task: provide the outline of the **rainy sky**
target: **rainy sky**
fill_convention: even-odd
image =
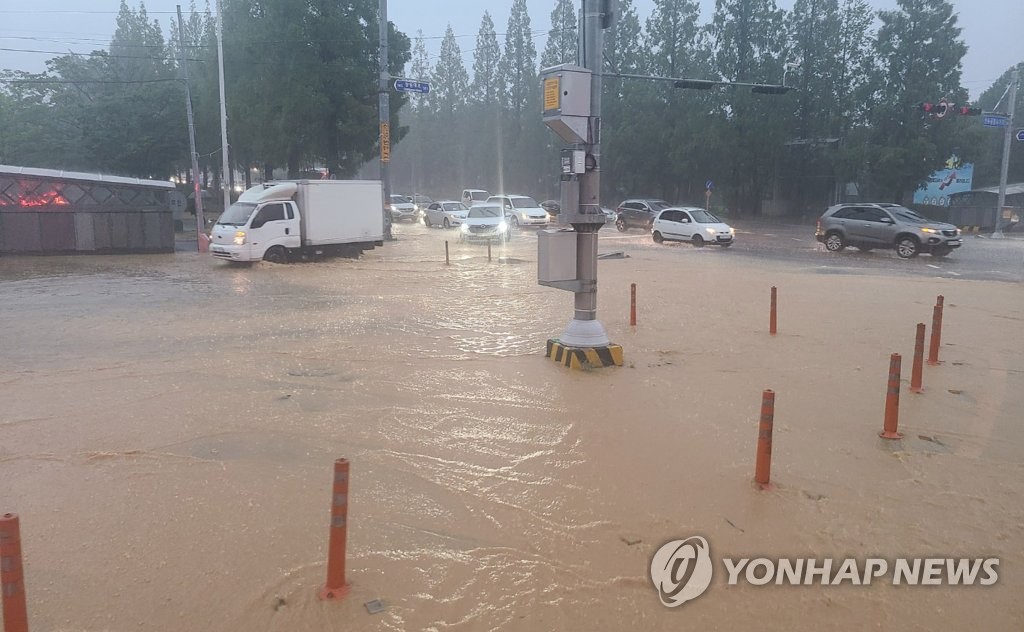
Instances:
[[[0,68],[42,72],[47,59],[70,52],[85,53],[109,45],[120,0],[36,0],[28,4],[20,0],[0,0]],[[954,0],[969,50],[964,62],[963,82],[975,98],[1014,63],[1024,61],[1024,3],[1020,0]],[[399,29],[413,37],[421,29],[435,60],[440,39],[448,23],[452,25],[469,68],[476,33],[484,10],[490,11],[499,34],[504,32],[512,0],[390,0],[388,6],[389,17]],[[527,0],[538,51],[543,48],[554,0]],[[159,20],[166,32],[178,4],[188,11],[189,0],[146,0],[145,4],[152,18]],[[641,19],[647,18],[654,4],[654,0],[635,0]],[[707,20],[713,12],[715,0],[701,0],[702,19]],[[896,0],[868,0],[874,8],[887,9],[896,6]],[[777,0],[781,7],[791,10],[794,0]],[[129,6],[138,7],[138,0],[129,0]],[[202,9],[206,0],[197,0],[196,4]]]

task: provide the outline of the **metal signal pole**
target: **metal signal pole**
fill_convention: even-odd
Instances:
[[[222,1],[218,0],[217,7],[218,12],[216,25],[217,31],[218,63],[221,128],[222,152],[222,162],[223,172],[222,177],[223,199],[223,210],[226,211],[231,204],[230,195],[231,179],[230,174],[232,170],[229,163],[225,92],[224,69],[223,38],[223,12]]]
[[[1011,76],[1011,81],[1008,112],[1009,118],[1005,127],[1004,138],[1004,143],[999,191],[992,238],[1000,238],[1004,237],[1000,227],[1000,221],[1002,217],[1002,212],[1005,202],[1009,163],[1011,147],[1013,140],[1015,106],[1016,104],[1019,81],[1019,71],[1015,68]]]
[[[390,196],[391,192],[389,167],[390,157],[390,115],[389,92],[390,75],[388,67],[388,33],[387,0],[379,0],[379,9],[380,75],[379,88],[380,159],[381,175],[383,194],[383,215],[384,236],[385,240],[393,240],[390,210]]]

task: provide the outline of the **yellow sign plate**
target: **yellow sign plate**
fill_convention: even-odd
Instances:
[[[380,136],[381,158],[381,162],[389,162],[390,158],[390,136],[389,123],[385,122],[380,122]]]
[[[560,109],[560,83],[558,77],[552,77],[544,80],[544,111]]]

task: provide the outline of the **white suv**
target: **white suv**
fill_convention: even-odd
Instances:
[[[467,208],[486,201],[490,195],[488,191],[476,189],[463,189],[461,197],[461,201]]]
[[[488,198],[487,202],[501,205],[509,224],[513,228],[528,225],[547,225],[550,221],[550,214],[544,209],[531,197],[519,195],[499,195]]]

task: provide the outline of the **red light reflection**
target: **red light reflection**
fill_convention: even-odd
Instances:
[[[31,208],[49,206],[67,206],[71,204],[60,192],[54,191],[32,194],[19,194],[18,199],[18,204],[23,208]]]

